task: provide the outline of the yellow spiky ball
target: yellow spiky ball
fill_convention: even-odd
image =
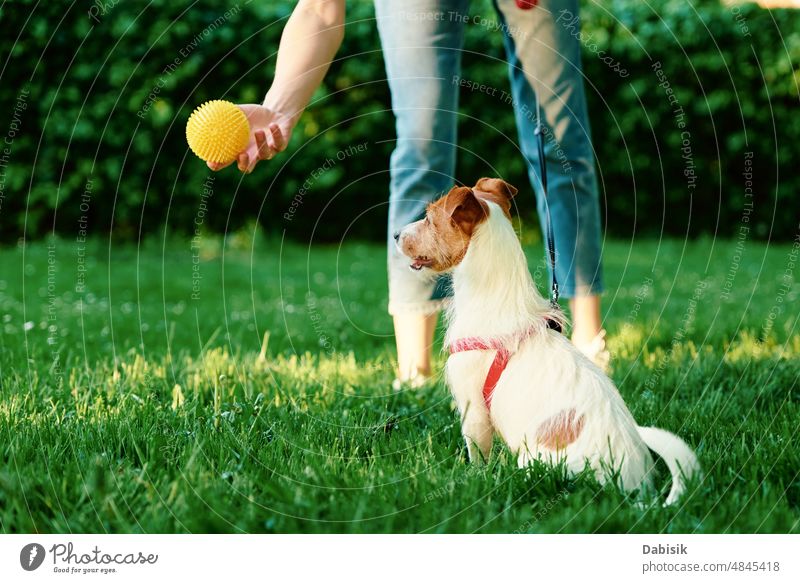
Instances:
[[[232,103],[224,100],[213,100],[205,103],[196,108],[189,118],[186,127],[186,136],[190,149],[201,159],[207,162],[226,163],[234,161],[239,153],[246,149],[249,141],[250,131],[249,124],[245,115],[239,107]]]

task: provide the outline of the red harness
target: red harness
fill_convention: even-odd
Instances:
[[[501,339],[495,338],[466,337],[456,340],[449,345],[449,354],[477,350],[495,350],[496,354],[485,379],[482,393],[487,409],[490,409],[493,392],[513,354],[507,349]],[[534,326],[514,336],[521,342],[533,333]],[[556,322],[548,319],[548,327],[553,329]]]

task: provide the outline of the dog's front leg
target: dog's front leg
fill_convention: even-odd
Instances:
[[[454,354],[448,359],[446,367],[446,375],[448,384],[455,399],[461,418],[461,428],[466,444],[470,461],[474,463],[481,463],[487,461],[491,452],[494,430],[487,407],[483,399],[483,380],[485,376],[478,371],[484,367],[479,354]]]
[[[488,461],[491,451],[494,431],[488,412],[483,403],[468,402],[462,411],[462,434],[466,443],[470,462],[479,464]]]

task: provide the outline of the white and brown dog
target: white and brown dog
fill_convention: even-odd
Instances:
[[[482,178],[473,188],[457,187],[428,207],[425,218],[405,227],[397,237],[398,247],[411,261],[411,269],[436,274],[452,271],[454,298],[449,310],[446,340],[450,353],[445,374],[462,416],[462,428],[471,461],[476,462],[489,458],[494,432],[498,433],[518,458],[521,468],[536,459],[551,462],[564,460],[570,472],[580,472],[588,464],[602,483],[618,472],[620,486],[626,491],[652,492],[653,461],[648,447],[664,458],[674,479],[666,504],[674,503],[686,489],[684,480],[699,470],[697,457],[682,439],[662,429],[638,427],[613,382],[566,338],[547,325],[563,317],[539,294],[528,270],[526,259],[510,219],[511,199],[518,190],[500,179]]]

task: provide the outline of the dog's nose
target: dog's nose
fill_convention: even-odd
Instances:
[[[399,241],[400,236],[400,232],[398,231],[396,231],[393,235],[393,237],[396,242]]]

